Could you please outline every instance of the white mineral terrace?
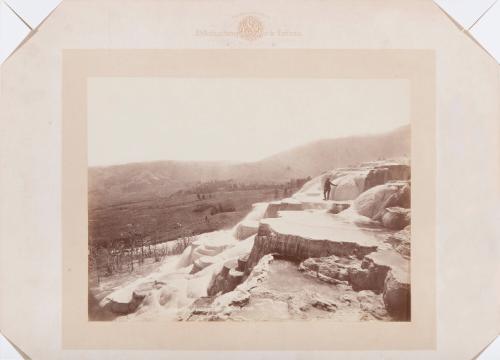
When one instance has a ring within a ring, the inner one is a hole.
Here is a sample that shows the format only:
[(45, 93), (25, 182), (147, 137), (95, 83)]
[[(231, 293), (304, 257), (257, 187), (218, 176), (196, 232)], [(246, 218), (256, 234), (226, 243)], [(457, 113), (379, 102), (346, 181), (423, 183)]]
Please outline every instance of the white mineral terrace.
[[(387, 230), (375, 229), (358, 225), (349, 218), (340, 214), (336, 215), (320, 210), (305, 210), (303, 211), (279, 211), (279, 218), (268, 218), (260, 220), (262, 224), (268, 224), (271, 229), (277, 233), (285, 235), (292, 235), (311, 240), (326, 240), (338, 242), (351, 242), (366, 246), (375, 246), (384, 241), (379, 237), (383, 234), (387, 234)], [(370, 224), (371, 220), (365, 219), (365, 225)], [(353, 218), (358, 220), (358, 217)]]
[[(376, 246), (379, 250), (368, 255), (374, 263), (390, 267), (394, 276), (401, 282), (409, 283), (409, 262), (396, 252), (384, 240), (384, 235), (395, 232), (384, 228), (377, 223), (366, 217), (359, 215), (352, 207), (337, 214), (327, 212), (336, 204), (343, 205), (352, 205), (352, 200), (341, 201), (323, 200), (322, 187), (324, 176), (320, 176), (305, 184), (301, 190), (291, 198), (279, 202), (255, 204), (253, 210), (233, 229), (217, 231), (200, 235), (181, 255), (168, 257), (157, 270), (144, 277), (135, 280), (122, 287), (115, 289), (100, 302), (102, 307), (110, 301), (121, 303), (127, 303), (131, 300), (133, 291), (147, 295), (144, 301), (135, 313), (117, 318), (120, 319), (138, 318), (143, 319), (162, 318), (175, 319), (178, 314), (189, 307), (195, 300), (207, 295), (207, 288), (214, 277), (220, 272), (224, 265), (229, 263), (234, 265), (241, 256), (249, 254), (254, 244), (254, 237), (260, 224), (267, 224), (274, 232), (284, 235), (292, 235), (313, 241), (322, 240), (346, 243), (356, 243), (362, 246)], [(341, 181), (343, 185), (336, 189), (338, 197), (342, 198), (361, 191), (359, 176), (367, 176), (364, 169)], [(269, 204), (278, 208), (276, 217), (263, 218)], [(233, 269), (232, 275), (241, 274)]]
[(392, 249), (385, 249), (366, 255), (366, 257), (372, 260), (376, 265), (386, 266), (390, 268), (393, 275), (399, 282), (404, 283), (410, 283), (410, 274), (409, 270), (410, 264), (409, 260), (405, 259), (395, 251)]

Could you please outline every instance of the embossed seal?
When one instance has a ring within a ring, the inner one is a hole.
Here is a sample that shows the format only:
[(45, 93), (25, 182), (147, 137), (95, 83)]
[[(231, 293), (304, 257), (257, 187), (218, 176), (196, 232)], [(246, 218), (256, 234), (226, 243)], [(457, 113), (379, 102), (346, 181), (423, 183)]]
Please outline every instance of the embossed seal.
[(251, 15), (246, 16), (240, 20), (238, 28), (238, 36), (246, 40), (252, 41), (261, 38), (263, 35), (264, 30), (264, 26), (261, 20), (255, 16)]

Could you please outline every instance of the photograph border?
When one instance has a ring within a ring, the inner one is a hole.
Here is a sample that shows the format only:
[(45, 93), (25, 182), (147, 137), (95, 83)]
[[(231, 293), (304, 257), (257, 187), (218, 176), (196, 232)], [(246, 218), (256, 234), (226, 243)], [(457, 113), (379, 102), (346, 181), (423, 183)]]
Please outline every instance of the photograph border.
[[(64, 349), (159, 349), (182, 350), (401, 350), (436, 349), (436, 298), (435, 201), (436, 197), (435, 92), (435, 50), (301, 50), (297, 49), (213, 50), (96, 50), (63, 50), (62, 125), (62, 237), (63, 255), (62, 344)], [(187, 78), (267, 78), (407, 79), (410, 83), (412, 192), (411, 299), (412, 313), (410, 322), (337, 322), (329, 320), (314, 320), (306, 321), (190, 322), (158, 321), (102, 322), (88, 321), (88, 232), (87, 181), (87, 80), (91, 77), (164, 77)]]

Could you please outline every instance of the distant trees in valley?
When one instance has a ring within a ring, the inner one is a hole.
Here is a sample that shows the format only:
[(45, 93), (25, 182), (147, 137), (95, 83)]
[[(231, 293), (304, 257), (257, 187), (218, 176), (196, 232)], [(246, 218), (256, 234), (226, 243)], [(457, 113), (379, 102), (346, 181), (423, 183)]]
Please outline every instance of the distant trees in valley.
[(123, 203), (118, 206), (99, 208), (89, 214), (89, 251), (88, 255), (89, 275), (96, 276), (98, 283), (103, 277), (125, 272), (131, 272), (144, 265), (162, 261), (165, 256), (180, 254), (188, 247), (198, 234), (221, 229), (233, 226), (245, 216), (253, 203), (283, 198), (291, 196), (312, 178), (308, 177), (291, 179), (281, 183), (246, 183), (227, 180), (200, 182), (186, 189), (179, 190), (172, 196), (143, 201)]
[(290, 196), (292, 192), (301, 188), (307, 181), (311, 180), (311, 176), (303, 178), (294, 178), (282, 183), (265, 183), (253, 182), (249, 183), (237, 182), (233, 180), (215, 180), (204, 182), (200, 182), (194, 186), (188, 189), (178, 191), (178, 193), (189, 194), (195, 194), (198, 201), (200, 201), (214, 198), (218, 192), (242, 191), (249, 190), (261, 190), (272, 189), (274, 192), (275, 198), (279, 198), (279, 191), (283, 192), (285, 196)]

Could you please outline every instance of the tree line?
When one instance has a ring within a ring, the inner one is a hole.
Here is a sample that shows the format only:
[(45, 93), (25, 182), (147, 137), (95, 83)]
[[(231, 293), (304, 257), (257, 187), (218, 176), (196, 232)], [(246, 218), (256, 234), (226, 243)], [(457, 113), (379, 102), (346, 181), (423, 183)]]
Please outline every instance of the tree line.
[(195, 240), (195, 236), (187, 234), (175, 240), (160, 243), (158, 240), (158, 234), (153, 238), (150, 236), (144, 236), (139, 227), (128, 223), (127, 228), (120, 239), (116, 239), (108, 243), (95, 244), (90, 241), (88, 260), (90, 274), (94, 274), (97, 278), (97, 282), (100, 283), (101, 279), (118, 273), (127, 272), (132, 272), (137, 268), (143, 265), (147, 262), (161, 262), (165, 257), (180, 254)]

